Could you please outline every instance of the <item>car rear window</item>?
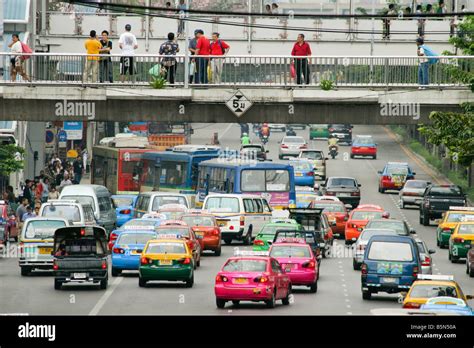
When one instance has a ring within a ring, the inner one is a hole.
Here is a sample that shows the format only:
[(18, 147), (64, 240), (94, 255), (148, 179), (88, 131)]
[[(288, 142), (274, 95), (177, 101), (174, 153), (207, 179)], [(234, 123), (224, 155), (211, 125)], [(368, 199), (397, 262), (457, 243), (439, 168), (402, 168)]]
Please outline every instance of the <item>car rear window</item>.
[(31, 219), (27, 224), (25, 232), (24, 238), (29, 239), (52, 239), (54, 236), (54, 232), (59, 228), (67, 226), (64, 221), (56, 220), (44, 221), (46, 220), (39, 220), (35, 221)]
[(461, 224), (459, 227), (458, 232), (460, 234), (474, 234), (474, 224), (468, 224), (470, 225), (465, 224)]
[(153, 220), (141, 219), (134, 219), (136, 220), (132, 220), (128, 221), (122, 225), (120, 229), (122, 230), (141, 229), (147, 228), (151, 229), (155, 229), (154, 228), (157, 223), (157, 222)]
[(423, 189), (427, 187), (427, 182), (419, 181), (408, 181), (405, 183), (405, 187), (408, 188), (414, 188)]
[(361, 145), (370, 145), (374, 143), (372, 138), (358, 138), (353, 142)]
[(172, 226), (168, 227), (161, 227), (155, 231), (160, 235), (179, 235), (185, 237), (189, 237), (190, 235), (189, 230), (186, 226), (186, 228), (182, 228)]
[(302, 158), (307, 158), (313, 160), (322, 160), (323, 158), (322, 153), (319, 151), (306, 151), (308, 152), (303, 152), (301, 155)]
[(202, 209), (206, 209), (210, 211), (232, 213), (239, 213), (240, 211), (239, 201), (237, 198), (227, 197), (211, 197), (207, 199), (205, 207)]
[(123, 207), (132, 206), (133, 202), (133, 198), (131, 197), (113, 197), (111, 198), (115, 207)]
[(410, 293), (410, 298), (428, 298), (444, 296), (451, 297), (458, 297), (458, 295), (455, 286), (444, 285), (432, 284), (434, 285), (426, 284), (421, 284), (417, 285), (414, 285)]
[(285, 137), (282, 142), (283, 143), (305, 143), (305, 141), (304, 139), (300, 137), (296, 138), (297, 137), (293, 138), (293, 137), (291, 138)]
[(270, 256), (277, 258), (278, 257), (296, 257), (307, 258), (311, 257), (311, 255), (310, 250), (308, 246), (290, 246), (280, 245), (276, 245), (271, 248)]
[(354, 220), (369, 220), (382, 218), (383, 212), (365, 211), (355, 211), (352, 216), (351, 219)]
[(120, 245), (121, 244), (135, 244), (144, 245), (150, 240), (156, 238), (156, 234), (150, 233), (121, 233), (116, 243)]
[(345, 212), (344, 206), (343, 206), (339, 204), (335, 204), (321, 203), (315, 202), (314, 204), (314, 208), (322, 208), (324, 209), (323, 212)]
[(308, 162), (290, 162), (290, 165), (294, 167), (295, 170), (300, 171), (311, 171), (313, 168), (313, 164), (312, 164)]
[(333, 187), (338, 186), (351, 187), (355, 187), (356, 185), (356, 183), (354, 179), (348, 178), (331, 178), (329, 181), (327, 186)]
[(450, 186), (452, 187), (432, 187), (430, 190), (430, 195), (435, 196), (461, 196), (462, 192), (460, 188), (455, 186)]
[(206, 216), (183, 216), (182, 219), (188, 226), (197, 226), (212, 227), (215, 225), (213, 220), (212, 217)]
[(413, 261), (413, 256), (411, 246), (409, 243), (399, 242), (393, 242), (375, 241), (371, 243), (368, 255), (368, 260), (393, 261), (406, 262)]
[(408, 173), (408, 167), (404, 166), (391, 166), (387, 167), (387, 174), (392, 175), (400, 174), (405, 175), (409, 174)]
[(404, 223), (400, 221), (393, 221), (387, 220), (385, 221), (371, 221), (367, 224), (366, 228), (390, 229), (394, 230), (399, 234), (404, 234), (406, 233), (404, 225)]
[(167, 211), (160, 211), (160, 215), (161, 213), (165, 218), (167, 220), (180, 220), (185, 213), (180, 211), (171, 211), (173, 212)]
[(42, 217), (58, 217), (63, 218), (69, 221), (77, 222), (81, 221), (80, 211), (78, 205), (45, 205), (42, 213)]
[(186, 249), (184, 243), (170, 242), (166, 242), (168, 243), (155, 243), (149, 244), (147, 250), (146, 248), (146, 253), (151, 254), (184, 254), (186, 253)]
[(79, 203), (83, 205), (89, 205), (93, 207), (94, 208), (95, 206), (93, 197), (89, 196), (63, 196), (62, 195), (61, 200), (75, 200)]
[(169, 196), (155, 196), (154, 200), (153, 198), (152, 211), (156, 211), (159, 210), (162, 205), (169, 204), (180, 204), (186, 206), (188, 206), (185, 198), (181, 196), (175, 196), (171, 195)]
[(448, 217), (447, 218), (447, 222), (459, 222), (470, 221), (474, 221), (474, 214), (456, 213), (449, 213)]
[(267, 260), (255, 260), (237, 259), (234, 260), (229, 260), (223, 268), (223, 271), (230, 272), (265, 272), (267, 268)]

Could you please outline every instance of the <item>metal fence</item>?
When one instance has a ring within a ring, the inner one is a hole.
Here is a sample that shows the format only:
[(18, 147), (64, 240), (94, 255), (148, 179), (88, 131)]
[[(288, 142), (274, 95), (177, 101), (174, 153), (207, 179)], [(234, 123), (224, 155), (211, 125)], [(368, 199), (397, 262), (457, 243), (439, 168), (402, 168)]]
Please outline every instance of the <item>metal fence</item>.
[[(160, 86), (161, 77), (165, 80), (164, 87), (204, 86), (243, 87), (290, 87), (299, 85), (319, 88), (323, 85), (328, 84), (334, 87), (412, 87), (419, 86), (420, 57), (412, 56), (408, 57), (362, 56), (345, 57), (327, 56), (315, 56), (304, 58), (297, 58), (290, 56), (239, 55), (215, 56), (190, 56), (189, 67), (185, 67), (186, 58), (182, 55), (172, 56), (171, 63), (166, 63), (171, 56), (147, 55), (135, 55), (131, 59), (117, 55), (102, 55), (34, 53), (21, 63), (23, 70), (31, 81), (25, 81), (20, 75), (12, 82), (12, 67), (15, 60), (11, 53), (0, 53), (0, 57), (4, 62), (5, 69), (0, 85), (19, 83), (38, 85), (80, 85), (151, 86), (155, 80), (155, 88)], [(433, 64), (428, 63), (427, 71), (429, 76), (428, 87), (461, 87), (465, 85), (453, 76), (460, 76), (459, 71), (466, 73), (474, 73), (474, 56), (429, 57)]]

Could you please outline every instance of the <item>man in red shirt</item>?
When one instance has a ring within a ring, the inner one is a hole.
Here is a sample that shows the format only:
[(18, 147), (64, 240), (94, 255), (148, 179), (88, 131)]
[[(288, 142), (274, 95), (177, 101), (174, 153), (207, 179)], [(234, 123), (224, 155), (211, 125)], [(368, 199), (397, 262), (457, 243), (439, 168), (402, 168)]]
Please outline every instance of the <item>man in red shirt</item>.
[[(296, 58), (295, 60), (296, 76), (297, 84), (302, 84), (302, 74), (304, 77), (305, 84), (309, 84), (310, 76), (310, 71), (308, 62), (308, 58)], [(304, 34), (298, 34), (297, 41), (294, 46), (291, 53), (292, 56), (301, 57), (307, 57), (312, 55), (311, 49), (309, 43), (305, 42), (305, 38)]]
[[(220, 34), (215, 31), (212, 35), (212, 42), (210, 46), (211, 50), (211, 56), (223, 56), (227, 54), (231, 47), (225, 42), (219, 39)], [(221, 83), (221, 79), (223, 68), (224, 58), (220, 58), (212, 57), (211, 60), (212, 79), (212, 83), (218, 84)]]
[(196, 58), (196, 64), (198, 68), (198, 79), (195, 83), (208, 84), (208, 76), (207, 69), (208, 71), (209, 58), (204, 56), (209, 56), (211, 52), (210, 43), (209, 39), (205, 36), (203, 30), (199, 29), (196, 32), (197, 41), (196, 50), (196, 55), (201, 57)]

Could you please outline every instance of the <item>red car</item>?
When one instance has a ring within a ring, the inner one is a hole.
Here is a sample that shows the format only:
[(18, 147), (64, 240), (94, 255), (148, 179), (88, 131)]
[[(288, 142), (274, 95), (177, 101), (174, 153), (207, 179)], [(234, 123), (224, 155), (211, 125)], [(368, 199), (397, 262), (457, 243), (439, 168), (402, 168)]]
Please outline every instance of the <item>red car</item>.
[(357, 156), (371, 157), (376, 160), (377, 156), (377, 145), (373, 140), (372, 136), (368, 135), (359, 135), (355, 137), (352, 143), (351, 149), (351, 153), (350, 158), (354, 158)]
[(388, 218), (390, 216), (388, 212), (385, 212), (383, 208), (377, 205), (367, 204), (363, 204), (365, 205), (360, 205), (350, 213), (349, 219), (346, 223), (345, 234), (345, 244), (347, 245), (355, 242), (368, 222), (373, 219)]
[(210, 214), (198, 213), (194, 213), (190, 214), (182, 215), (182, 219), (187, 225), (191, 226), (195, 234), (200, 241), (202, 250), (209, 250), (214, 251), (215, 256), (221, 256), (221, 233), (214, 216)]
[(177, 220), (166, 220), (161, 222), (160, 226), (156, 227), (155, 230), (158, 234), (158, 236), (162, 235), (162, 237), (169, 237), (170, 235), (174, 235), (186, 239), (186, 242), (189, 248), (192, 252), (196, 267), (199, 267), (201, 258), (202, 250), (201, 245), (198, 239), (190, 226), (188, 226), (185, 222)]
[(332, 230), (334, 234), (340, 237), (344, 238), (345, 234), (346, 221), (348, 221), (349, 213), (343, 202), (338, 201), (323, 200), (319, 201), (313, 201), (313, 208), (324, 208), (323, 212), (327, 217)]
[(378, 191), (381, 193), (385, 193), (386, 190), (393, 190), (400, 191), (408, 180), (414, 180), (416, 173), (412, 171), (411, 167), (407, 163), (397, 162), (388, 162), (382, 171), (377, 171), (380, 177), (379, 182), (379, 186)]

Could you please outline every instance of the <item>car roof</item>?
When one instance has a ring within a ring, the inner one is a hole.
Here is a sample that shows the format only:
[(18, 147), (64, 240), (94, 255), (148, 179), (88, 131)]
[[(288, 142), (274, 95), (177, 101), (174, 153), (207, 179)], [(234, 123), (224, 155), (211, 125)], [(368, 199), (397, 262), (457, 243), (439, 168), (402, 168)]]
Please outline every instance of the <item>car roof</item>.
[(66, 222), (67, 225), (68, 221), (68, 220), (63, 218), (57, 217), (43, 217), (37, 216), (39, 217), (35, 217), (27, 219), (24, 223), (28, 223), (34, 221), (62, 221)]
[(114, 194), (116, 195), (111, 195), (111, 198), (134, 198), (139, 196), (136, 194)]
[(63, 195), (69, 191), (74, 191), (76, 196), (79, 191), (81, 195), (85, 195), (87, 193), (92, 193), (92, 192), (96, 193), (98, 192), (109, 193), (109, 190), (105, 187), (101, 185), (89, 184), (78, 184), (74, 185), (69, 185), (64, 187), (61, 192), (61, 195)]

